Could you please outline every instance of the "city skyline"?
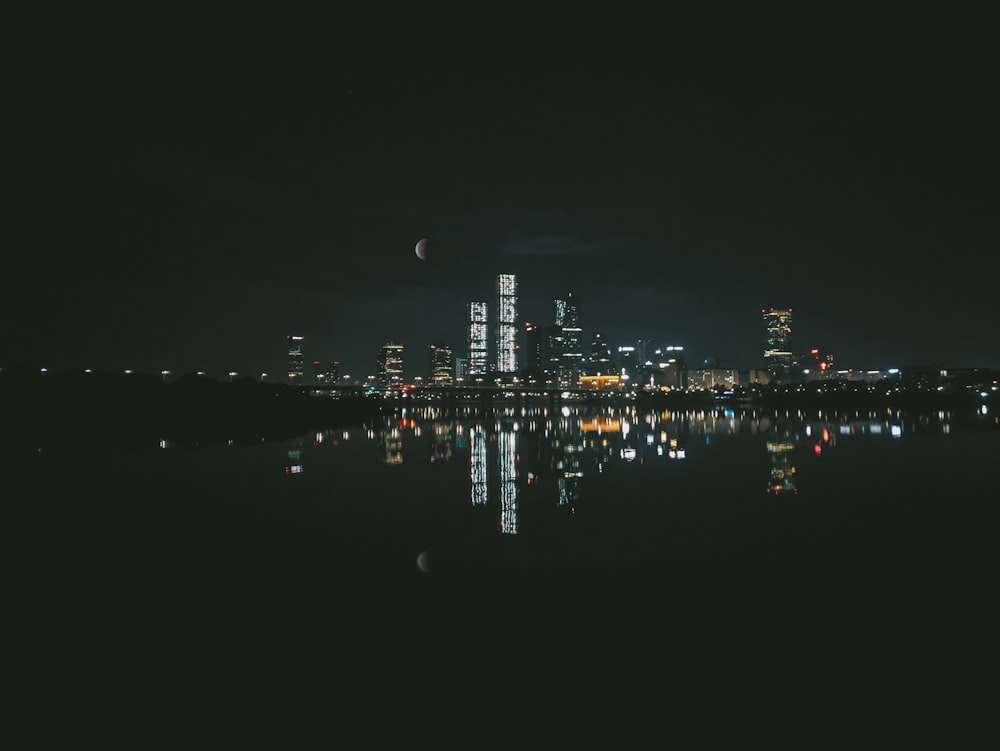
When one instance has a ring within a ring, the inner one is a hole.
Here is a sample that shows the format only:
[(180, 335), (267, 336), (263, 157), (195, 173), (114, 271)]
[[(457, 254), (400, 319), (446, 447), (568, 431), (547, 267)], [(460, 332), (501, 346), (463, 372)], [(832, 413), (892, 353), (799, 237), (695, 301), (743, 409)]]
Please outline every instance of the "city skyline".
[[(511, 5), (453, 11), (391, 2), (296, 22), (268, 19), (161, 19), (154, 25), (88, 12), (57, 27), (32, 10), (11, 15), (9, 119), (14, 146), (4, 175), (9, 214), (2, 271), (0, 367), (267, 374), (287, 373), (286, 336), (304, 336), (306, 362), (339, 362), (341, 374), (370, 375), (380, 346), (394, 340), (421, 358), (434, 340), (464, 354), (470, 301), (489, 301), (494, 325), (497, 274), (516, 275), (519, 344), (527, 322), (550, 324), (553, 301), (572, 293), (580, 305), (585, 348), (596, 330), (615, 346), (638, 339), (684, 344), (690, 361), (716, 360), (763, 367), (760, 309), (792, 308), (801, 349), (820, 348), (846, 367), (884, 368), (923, 364), (1000, 368), (1000, 305), (996, 304), (997, 109), (983, 93), (992, 89), (990, 25), (974, 14), (908, 8), (904, 14), (854, 1), (789, 9), (668, 7), (655, 12)], [(424, 258), (414, 254), (414, 243), (426, 237)]]

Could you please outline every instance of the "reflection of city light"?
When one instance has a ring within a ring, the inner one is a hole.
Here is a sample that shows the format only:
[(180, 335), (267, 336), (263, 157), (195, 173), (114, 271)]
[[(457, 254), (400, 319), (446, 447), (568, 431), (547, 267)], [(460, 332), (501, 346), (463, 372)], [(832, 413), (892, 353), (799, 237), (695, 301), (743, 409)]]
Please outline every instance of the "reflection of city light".
[(471, 501), (473, 505), (485, 505), (487, 501), (487, 448), (485, 436), (482, 428), (471, 428), (470, 433), (470, 468), (471, 490)]
[(516, 446), (517, 436), (511, 431), (500, 432), (499, 441), (498, 461), (500, 477), (500, 531), (504, 534), (517, 534), (518, 530), (517, 509), (516, 462)]

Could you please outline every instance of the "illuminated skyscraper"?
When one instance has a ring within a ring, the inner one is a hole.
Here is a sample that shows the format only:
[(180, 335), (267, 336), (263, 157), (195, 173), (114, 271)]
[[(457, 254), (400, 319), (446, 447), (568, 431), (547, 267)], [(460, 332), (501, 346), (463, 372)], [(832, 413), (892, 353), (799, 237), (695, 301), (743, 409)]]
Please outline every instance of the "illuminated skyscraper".
[(320, 361), (313, 361), (313, 367), (317, 385), (324, 386), (333, 386), (339, 384), (339, 362), (333, 361), (325, 366)]
[(469, 307), (468, 359), (467, 370), (470, 383), (474, 382), (476, 376), (484, 376), (487, 371), (489, 352), (487, 302), (470, 302)]
[(395, 342), (387, 342), (381, 349), (377, 358), (378, 377), (381, 385), (385, 388), (403, 385), (403, 345)]
[(774, 380), (787, 380), (792, 368), (793, 358), (791, 339), (792, 309), (780, 310), (772, 309), (762, 309), (762, 313), (766, 326), (766, 346), (764, 352), (765, 366)]
[(512, 274), (500, 274), (497, 281), (498, 289), (498, 319), (497, 342), (497, 372), (504, 374), (514, 374), (517, 369), (516, 319), (517, 315), (517, 287), (516, 276)]
[(587, 372), (591, 375), (606, 375), (614, 371), (611, 348), (602, 332), (595, 332), (591, 345)]
[(290, 335), (287, 338), (287, 363), (288, 383), (294, 385), (301, 385), (304, 380), (304, 367), (303, 346), (304, 336)]
[(437, 386), (451, 386), (453, 382), (453, 357), (451, 348), (442, 343), (432, 343), (429, 347), (429, 375), (431, 384)]
[(583, 361), (582, 336), (578, 304), (570, 292), (566, 300), (555, 300), (555, 325), (561, 328), (562, 340), (561, 363), (559, 377), (559, 385), (574, 387), (578, 385)]

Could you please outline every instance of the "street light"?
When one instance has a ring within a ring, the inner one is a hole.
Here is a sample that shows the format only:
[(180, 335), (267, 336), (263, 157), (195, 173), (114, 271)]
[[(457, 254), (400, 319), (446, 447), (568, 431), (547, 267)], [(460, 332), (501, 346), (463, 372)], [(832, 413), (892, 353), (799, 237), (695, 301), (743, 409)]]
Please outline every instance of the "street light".
[(268, 375), (268, 373), (264, 372), (262, 372), (260, 377), (261, 381), (262, 383)]
[(228, 374), (229, 378), (229, 382), (231, 383), (233, 379), (237, 374), (238, 373), (234, 371), (230, 371)]
[(162, 377), (164, 382), (166, 382), (167, 375), (171, 374), (171, 370), (163, 370), (161, 371), (161, 375)]

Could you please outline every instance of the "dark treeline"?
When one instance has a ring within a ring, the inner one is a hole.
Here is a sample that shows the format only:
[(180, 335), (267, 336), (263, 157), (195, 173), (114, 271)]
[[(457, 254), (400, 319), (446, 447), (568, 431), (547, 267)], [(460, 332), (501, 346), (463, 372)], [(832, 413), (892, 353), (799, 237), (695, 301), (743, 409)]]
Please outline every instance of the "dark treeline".
[(181, 376), (168, 383), (158, 376), (143, 374), (79, 373), (18, 373), (0, 372), (0, 402), (3, 419), (2, 433), (5, 443), (22, 443), (27, 446), (57, 448), (61, 440), (90, 441), (97, 445), (154, 445), (164, 438), (180, 445), (202, 445), (226, 441), (253, 442), (293, 438), (311, 430), (359, 425), (379, 411), (379, 403), (361, 397), (335, 400), (314, 398), (305, 390), (283, 384), (265, 384), (246, 378), (228, 382), (194, 374)]

